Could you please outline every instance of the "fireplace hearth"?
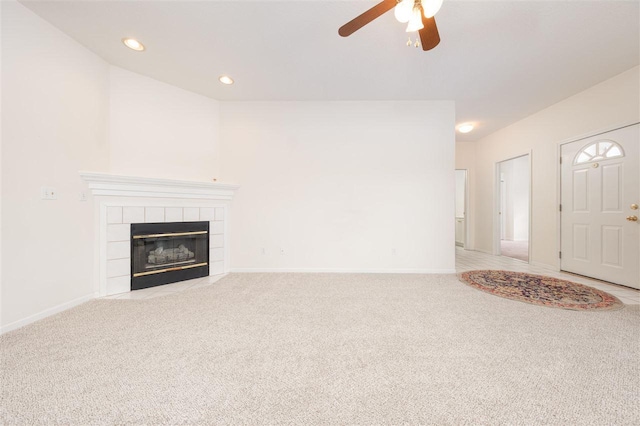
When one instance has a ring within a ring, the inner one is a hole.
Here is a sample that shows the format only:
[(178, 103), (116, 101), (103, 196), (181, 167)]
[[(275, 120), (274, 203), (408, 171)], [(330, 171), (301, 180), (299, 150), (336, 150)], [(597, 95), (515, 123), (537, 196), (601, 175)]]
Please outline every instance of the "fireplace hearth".
[(202, 277), (209, 276), (209, 221), (200, 222), (141, 223), (131, 223), (131, 290), (135, 290)]

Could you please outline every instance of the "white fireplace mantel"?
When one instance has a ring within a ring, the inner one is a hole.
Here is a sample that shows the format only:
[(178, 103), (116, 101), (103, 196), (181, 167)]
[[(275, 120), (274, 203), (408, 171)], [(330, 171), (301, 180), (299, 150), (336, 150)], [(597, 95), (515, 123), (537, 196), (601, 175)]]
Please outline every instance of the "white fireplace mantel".
[(209, 274), (214, 275), (228, 273), (230, 269), (229, 222), (229, 207), (238, 185), (213, 182), (186, 181), (143, 177), (135, 177), (93, 172), (80, 172), (80, 176), (89, 186), (95, 205), (95, 251), (97, 270), (94, 287), (96, 297), (106, 296), (130, 291), (131, 273), (130, 269), (131, 245), (130, 227), (132, 223), (151, 223), (205, 221), (209, 221)]
[(82, 179), (88, 183), (89, 188), (94, 196), (114, 196), (137, 197), (170, 198), (216, 200), (231, 200), (239, 185), (225, 183), (177, 180), (141, 177), (124, 176), (104, 173), (88, 172), (79, 172)]

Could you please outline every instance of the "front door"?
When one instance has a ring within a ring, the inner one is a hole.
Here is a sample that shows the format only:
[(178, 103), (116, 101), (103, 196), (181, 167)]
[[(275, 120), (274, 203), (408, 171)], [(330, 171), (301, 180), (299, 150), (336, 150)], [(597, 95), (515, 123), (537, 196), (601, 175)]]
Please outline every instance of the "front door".
[(562, 145), (561, 152), (561, 270), (571, 272), (640, 289), (640, 245), (638, 220), (640, 199), (639, 148), (640, 124), (636, 124), (609, 132)]

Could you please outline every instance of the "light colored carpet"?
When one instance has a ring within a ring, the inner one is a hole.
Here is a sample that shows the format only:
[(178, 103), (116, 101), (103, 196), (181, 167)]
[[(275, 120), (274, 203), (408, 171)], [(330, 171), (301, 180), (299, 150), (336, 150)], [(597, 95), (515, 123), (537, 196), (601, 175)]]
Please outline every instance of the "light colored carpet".
[(529, 246), (528, 241), (519, 241), (501, 240), (500, 245), (501, 255), (513, 258), (527, 262), (529, 261), (529, 253), (528, 255)]
[(0, 337), (0, 353), (2, 357), (0, 419), (1, 424), (357, 424), (563, 424), (637, 424), (640, 417), (640, 306), (629, 306), (617, 311), (582, 312), (547, 308), (491, 296), (457, 281), (456, 275), (245, 274), (233, 274), (212, 286), (148, 300), (96, 300)]

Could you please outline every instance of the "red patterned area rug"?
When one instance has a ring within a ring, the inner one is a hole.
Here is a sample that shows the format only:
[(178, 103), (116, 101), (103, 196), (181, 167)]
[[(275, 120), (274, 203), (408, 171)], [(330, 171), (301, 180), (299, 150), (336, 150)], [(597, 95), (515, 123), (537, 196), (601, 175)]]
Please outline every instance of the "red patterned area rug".
[(538, 305), (574, 310), (611, 310), (623, 308), (624, 304), (619, 299), (608, 293), (588, 286), (565, 280), (540, 275), (500, 270), (475, 270), (461, 273), (459, 276), (461, 281), (483, 291), (502, 297)]

